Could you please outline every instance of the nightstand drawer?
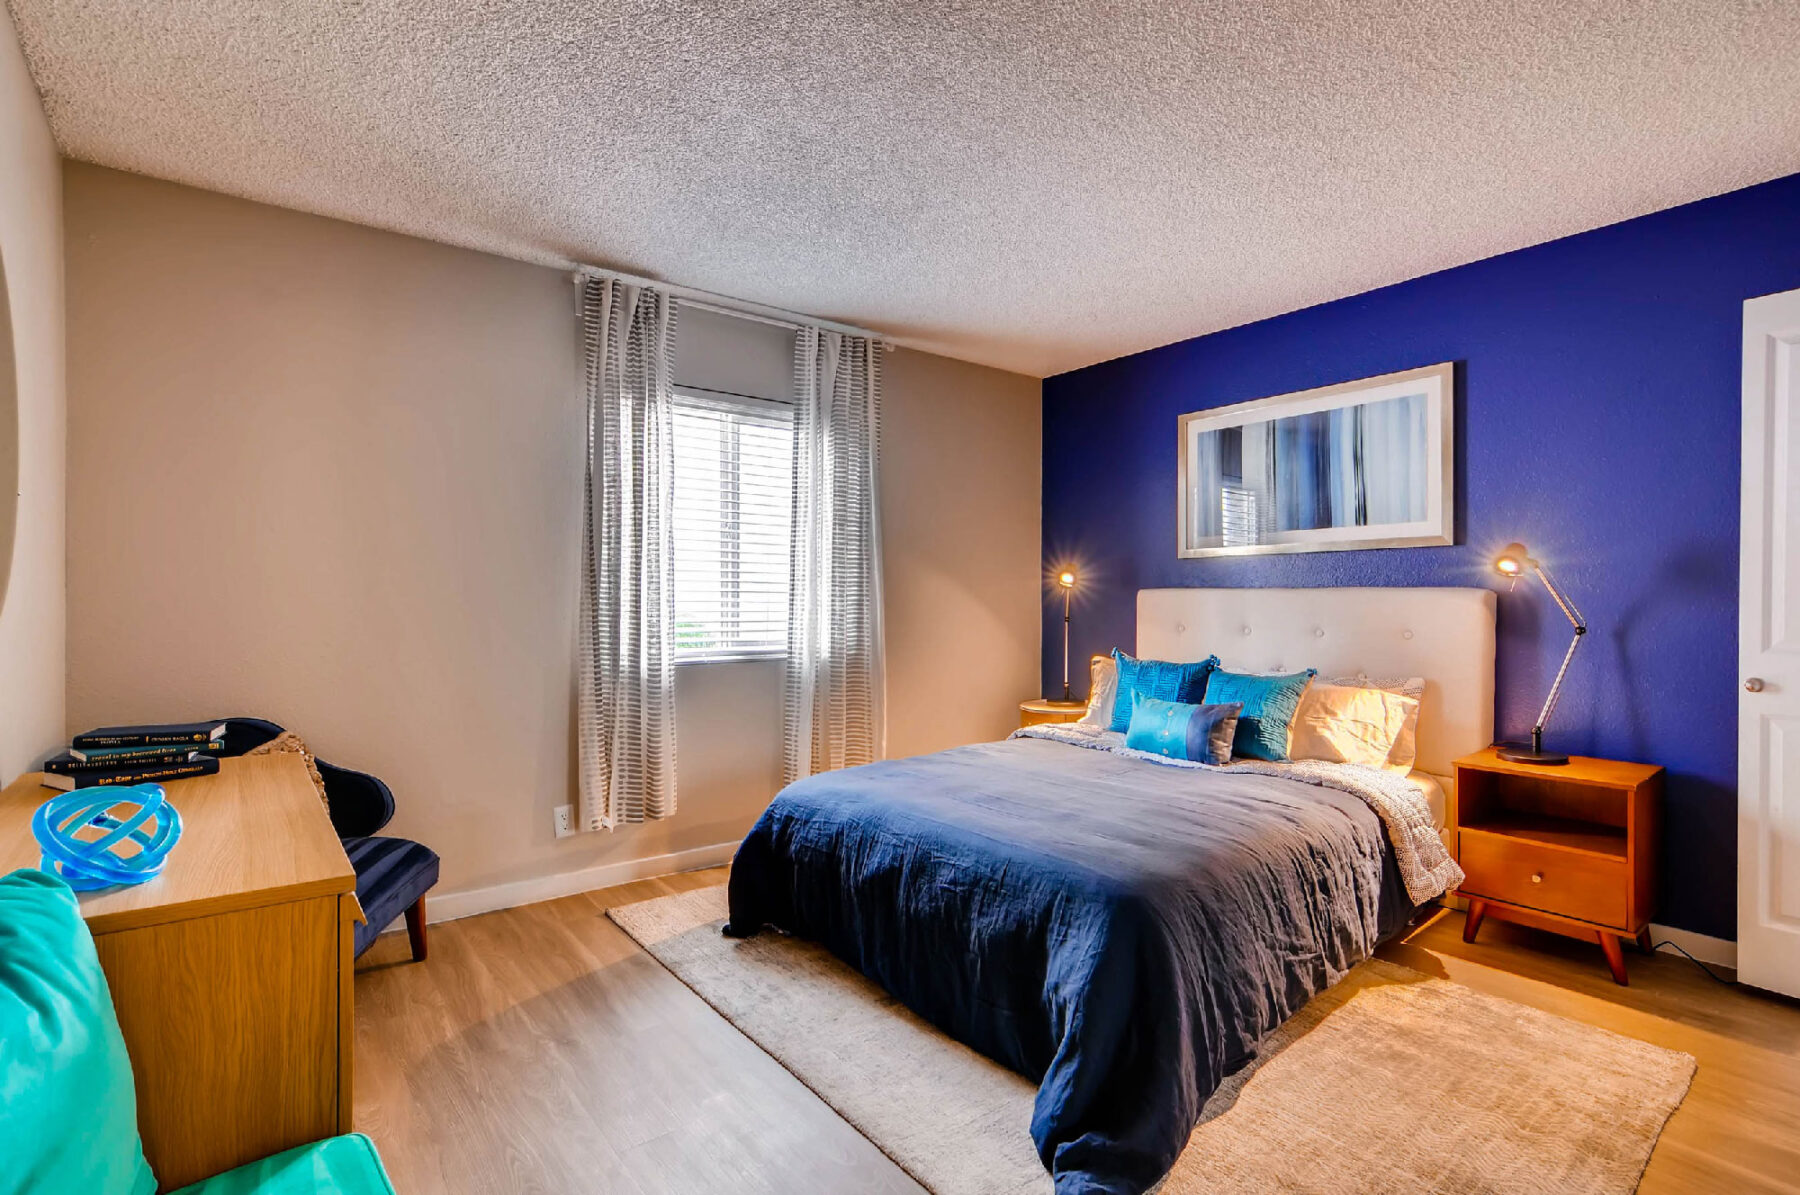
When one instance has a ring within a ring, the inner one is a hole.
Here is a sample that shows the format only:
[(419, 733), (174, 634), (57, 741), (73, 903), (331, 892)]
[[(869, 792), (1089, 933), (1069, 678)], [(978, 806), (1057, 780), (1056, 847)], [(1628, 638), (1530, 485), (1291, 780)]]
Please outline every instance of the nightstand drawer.
[(1629, 879), (1626, 862), (1549, 848), (1530, 841), (1466, 830), (1459, 835), (1460, 863), (1467, 877), (1459, 892), (1463, 896), (1488, 898), (1607, 926), (1625, 927)]

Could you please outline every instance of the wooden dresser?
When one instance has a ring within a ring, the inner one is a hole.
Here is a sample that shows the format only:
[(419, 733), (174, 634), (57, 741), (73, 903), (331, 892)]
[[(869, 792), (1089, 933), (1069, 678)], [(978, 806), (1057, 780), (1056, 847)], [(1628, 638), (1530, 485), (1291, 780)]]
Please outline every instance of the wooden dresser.
[(1486, 915), (1598, 942), (1618, 984), (1628, 982), (1620, 939), (1633, 939), (1647, 949), (1647, 928), (1653, 914), (1663, 768), (1647, 765), (1573, 756), (1565, 766), (1542, 766), (1501, 760), (1493, 747), (1455, 761), (1455, 818), (1458, 859), (1467, 876), (1458, 893), (1469, 901), (1464, 939), (1473, 942)]
[[(107, 977), (135, 1074), (139, 1121), (146, 1155), (165, 1191), (290, 1147), (351, 1130), (353, 1032), (352, 927), (358, 917), (355, 876), (302, 761), (296, 754), (224, 759), (216, 776), (175, 781), (164, 786), (185, 827), (160, 877), (141, 885), (83, 894), (80, 902)], [(40, 857), (28, 824), (35, 807), (54, 795), (32, 772), (0, 792), (0, 874), (37, 865)]]

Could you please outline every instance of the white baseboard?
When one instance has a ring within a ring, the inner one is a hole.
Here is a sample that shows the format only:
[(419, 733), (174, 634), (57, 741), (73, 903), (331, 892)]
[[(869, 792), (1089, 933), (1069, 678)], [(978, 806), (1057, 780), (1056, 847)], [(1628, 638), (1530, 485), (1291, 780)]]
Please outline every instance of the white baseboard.
[[(477, 889), (431, 894), (427, 902), (427, 922), (436, 923), (553, 899), (633, 881), (729, 863), (740, 842), (734, 841), (639, 859), (621, 861), (578, 870), (551, 874)], [(403, 928), (403, 921), (397, 920), (391, 933)]]
[[(1737, 960), (1737, 946), (1736, 942), (1653, 923), (1648, 927), (1652, 941), (1656, 943), (1672, 943), (1679, 946), (1697, 959), (1707, 964), (1736, 970)], [(1663, 952), (1674, 954), (1678, 953), (1664, 945)]]

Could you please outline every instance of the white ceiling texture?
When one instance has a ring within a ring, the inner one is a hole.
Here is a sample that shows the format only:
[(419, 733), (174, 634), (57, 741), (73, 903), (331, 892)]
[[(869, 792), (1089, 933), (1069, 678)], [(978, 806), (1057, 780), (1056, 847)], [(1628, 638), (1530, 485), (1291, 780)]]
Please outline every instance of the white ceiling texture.
[(1800, 170), (1800, 3), (1789, 0), (1245, 0), (1139, 5), (1097, 0), (723, 3), (460, 0), (10, 0), (61, 148), (78, 159), (531, 261), (584, 261), (879, 330), (923, 349), (1040, 376), (1305, 306)]

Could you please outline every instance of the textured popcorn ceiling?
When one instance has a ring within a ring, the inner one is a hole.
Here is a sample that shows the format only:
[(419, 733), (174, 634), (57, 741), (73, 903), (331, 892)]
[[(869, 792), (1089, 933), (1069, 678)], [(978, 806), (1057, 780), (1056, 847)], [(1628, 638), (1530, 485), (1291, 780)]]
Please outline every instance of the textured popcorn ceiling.
[(1717, 0), (1244, 0), (1162, 4), (971, 2), (604, 3), (485, 0), (9, 0), (56, 135), (70, 157), (535, 261), (583, 260), (875, 328), (931, 350), (1037, 375), (1055, 372), (1299, 307), (1800, 170), (1800, 3)]

